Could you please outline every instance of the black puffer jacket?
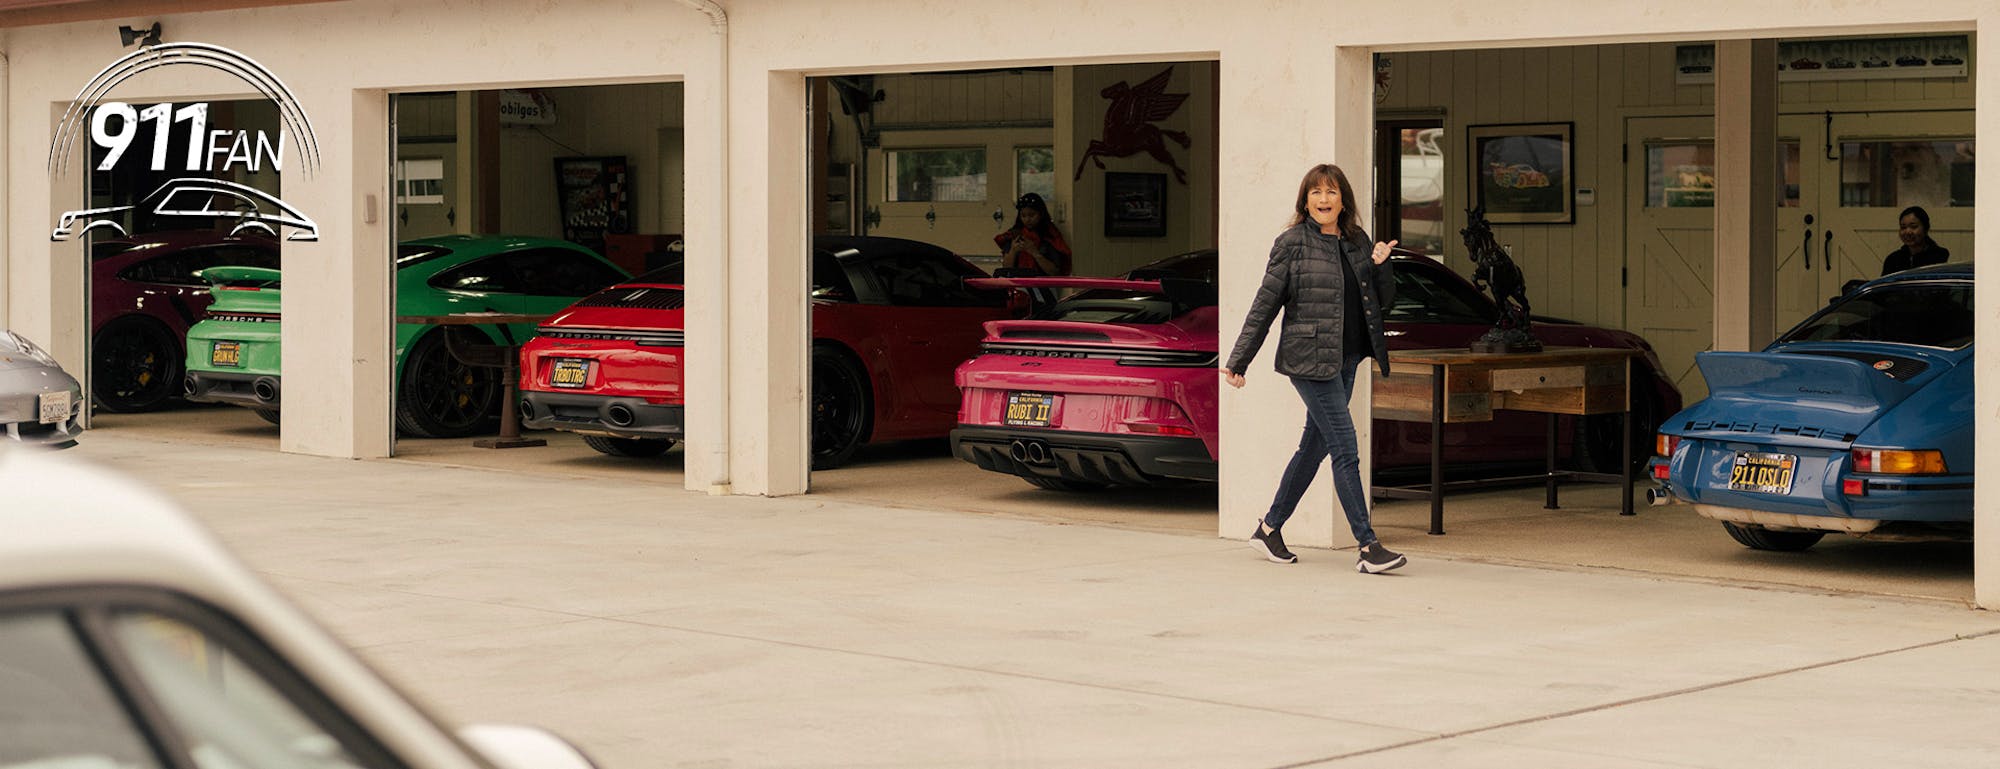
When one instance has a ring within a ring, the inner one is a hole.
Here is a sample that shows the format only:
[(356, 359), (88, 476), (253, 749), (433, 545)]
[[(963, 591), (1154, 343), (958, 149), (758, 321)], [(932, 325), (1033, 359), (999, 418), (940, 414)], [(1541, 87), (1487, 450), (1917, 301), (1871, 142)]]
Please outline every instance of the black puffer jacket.
[(1363, 319), (1367, 322), (1371, 351), (1383, 373), (1388, 374), (1387, 347), (1382, 318), (1393, 300), (1395, 284), (1390, 263), (1375, 264), (1371, 258), (1372, 244), (1363, 232), (1348, 240), (1322, 234), (1310, 220), (1285, 231), (1275, 241), (1263, 279), (1228, 359), (1227, 370), (1242, 374), (1261, 346), (1279, 307), (1285, 309), (1275, 368), (1287, 376), (1325, 381), (1341, 376), (1345, 342), (1345, 274), (1336, 259), (1346, 259), (1359, 283)]

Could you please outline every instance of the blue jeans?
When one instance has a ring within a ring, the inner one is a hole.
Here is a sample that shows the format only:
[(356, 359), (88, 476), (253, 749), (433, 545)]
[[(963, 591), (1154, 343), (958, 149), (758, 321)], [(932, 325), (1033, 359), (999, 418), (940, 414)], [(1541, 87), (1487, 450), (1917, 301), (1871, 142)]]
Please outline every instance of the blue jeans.
[(1348, 407), (1361, 356), (1349, 356), (1344, 359), (1341, 378), (1333, 380), (1290, 379), (1307, 407), (1308, 418), (1299, 447), (1285, 469), (1272, 504), (1263, 521), (1273, 530), (1280, 529), (1289, 518), (1317, 474), (1320, 461), (1330, 455), (1335, 494), (1346, 515), (1355, 540), (1364, 547), (1378, 541), (1370, 523), (1365, 489), (1360, 478), (1357, 438)]

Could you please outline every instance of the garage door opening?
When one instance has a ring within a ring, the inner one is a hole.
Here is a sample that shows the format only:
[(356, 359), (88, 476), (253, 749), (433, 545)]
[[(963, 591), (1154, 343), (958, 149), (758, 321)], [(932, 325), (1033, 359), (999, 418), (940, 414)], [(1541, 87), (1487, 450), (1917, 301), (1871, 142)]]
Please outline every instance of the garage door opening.
[(398, 94), (394, 96), (393, 224), (396, 234), (394, 415), (398, 458), (486, 466), (637, 475), (679, 485), (681, 270), (684, 199), (681, 83), (642, 84)]
[(814, 216), (811, 411), (814, 493), (894, 504), (1110, 522), (1163, 529), (1213, 530), (1215, 505), (1217, 62), (1192, 61), (819, 77), (809, 80)]
[[(65, 223), (63, 237), (83, 237), (90, 256), (86, 287), (91, 325), (88, 392), (93, 405), (92, 428), (142, 431), (178, 438), (191, 436), (275, 449), (275, 412), (262, 408), (255, 396), (260, 339), (275, 338), (276, 310), (247, 297), (253, 288), (274, 282), (285, 242), (313, 225), (282, 201), (280, 186), (285, 149), (278, 104), (263, 99), (129, 105), (111, 102), (96, 109), (86, 189), (89, 216)], [(233, 330), (221, 331), (218, 315), (227, 315)]]
[[(1470, 209), (1483, 205), (1495, 236), (1525, 275), (1532, 308), (1550, 334), (1575, 329), (1554, 317), (1601, 329), (1585, 344), (1611, 344), (1629, 333), (1650, 348), (1639, 371), (1655, 398), (1633, 400), (1639, 424), (1659, 424), (1676, 409), (1708, 394), (1695, 355), (1715, 346), (1714, 188), (1729, 171), (1716, 166), (1715, 46), (1707, 40), (1522, 49), (1402, 52), (1380, 55), (1377, 68), (1377, 189), (1392, 192), (1374, 202), (1384, 232), (1399, 233), (1456, 278), (1470, 278), (1475, 266), (1461, 237)], [(1973, 91), (1967, 34), (1778, 41), (1777, 143), (1752, 160), (1778, 168), (1772, 297), (1780, 333), (1842, 293), (1850, 280), (1876, 277), (1897, 242), (1898, 213), (1914, 204), (1929, 210), (1933, 238), (1960, 260), (1970, 243)], [(1559, 510), (1545, 510), (1539, 485), (1518, 490), (1455, 494), (1446, 500), (1448, 536), (1428, 538), (1428, 503), (1384, 500), (1376, 508), (1377, 531), (1424, 552), (1970, 601), (1971, 548), (1963, 542), (1886, 542), (1831, 536), (1803, 554), (1749, 550), (1689, 506), (1639, 507), (1636, 517), (1619, 517), (1616, 486), (1566, 486)], [(1495, 421), (1445, 436), (1447, 457), (1540, 463), (1546, 434), (1539, 414), (1524, 414), (1513, 428), (1497, 410)], [(1566, 419), (1558, 437), (1562, 463), (1588, 465), (1611, 446), (1594, 418)], [(1429, 448), (1429, 425), (1377, 420), (1377, 468), (1397, 465), (1389, 451)], [(1636, 456), (1651, 454), (1650, 435), (1639, 435)]]

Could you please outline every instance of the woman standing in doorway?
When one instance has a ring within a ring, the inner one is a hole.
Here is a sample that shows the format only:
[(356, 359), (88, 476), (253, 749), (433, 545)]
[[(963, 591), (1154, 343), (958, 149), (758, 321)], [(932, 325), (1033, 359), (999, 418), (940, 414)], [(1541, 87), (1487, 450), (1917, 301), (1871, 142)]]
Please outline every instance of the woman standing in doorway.
[(1070, 247), (1051, 219), (1046, 203), (1039, 194), (1030, 192), (1022, 195), (1017, 201), (1017, 217), (1012, 227), (996, 235), (994, 240), (1001, 250), (1003, 266), (1018, 269), (1031, 269), (1048, 276), (1066, 276), (1071, 274), (1072, 256)]
[(1280, 532), (1317, 473), (1321, 459), (1331, 455), (1334, 489), (1359, 547), (1356, 569), (1363, 573), (1382, 573), (1405, 565), (1407, 558), (1382, 546), (1371, 527), (1365, 489), (1360, 478), (1357, 438), (1347, 407), (1361, 360), (1373, 356), (1387, 374), (1387, 348), (1382, 319), (1394, 296), (1393, 272), (1387, 261), (1397, 241), (1373, 244), (1356, 221), (1359, 207), (1346, 174), (1336, 166), (1323, 163), (1308, 170), (1300, 185), (1290, 226), (1275, 241), (1263, 278), (1225, 368), (1224, 377), (1232, 387), (1243, 387), (1246, 368), (1261, 346), (1280, 307), (1284, 311), (1275, 369), (1289, 378), (1305, 404), (1308, 415), (1300, 445), (1284, 471), (1272, 504), (1251, 538), (1252, 545), (1275, 563), (1296, 563)]
[(1899, 237), (1902, 243), (1902, 247), (1886, 256), (1882, 271), (1883, 275), (1927, 265), (1941, 264), (1949, 260), (1950, 252), (1930, 238), (1930, 219), (1926, 210), (1919, 206), (1912, 206), (1903, 210), (1899, 216)]

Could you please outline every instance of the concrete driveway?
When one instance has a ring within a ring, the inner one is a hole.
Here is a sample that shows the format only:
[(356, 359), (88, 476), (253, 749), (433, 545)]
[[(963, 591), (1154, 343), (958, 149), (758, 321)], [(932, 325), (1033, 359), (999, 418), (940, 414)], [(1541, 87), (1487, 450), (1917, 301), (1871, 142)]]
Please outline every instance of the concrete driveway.
[[(139, 431), (94, 431), (72, 455), (126, 470), (180, 498), (259, 570), (451, 721), (533, 722), (569, 735), (607, 767), (1199, 767), (1402, 766), (1486, 767), (1989, 766), (2000, 743), (1989, 727), (2000, 698), (2000, 619), (1951, 601), (1648, 573), (1643, 570), (1459, 554), (1452, 549), (1499, 538), (1519, 516), (1470, 514), (1443, 539), (1402, 532), (1422, 520), (1384, 506), (1385, 535), (1414, 554), (1411, 567), (1386, 577), (1354, 574), (1351, 553), (1309, 549), (1299, 565), (1277, 566), (1215, 536), (1009, 514), (971, 514), (816, 495), (781, 499), (710, 498), (649, 476), (617, 477), (518, 467), (479, 469), (411, 461), (349, 461), (290, 456), (251, 446), (169, 444)], [(1607, 527), (1657, 525), (1650, 510), (1634, 518), (1596, 515)]]

